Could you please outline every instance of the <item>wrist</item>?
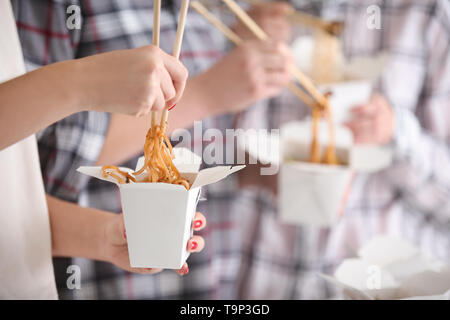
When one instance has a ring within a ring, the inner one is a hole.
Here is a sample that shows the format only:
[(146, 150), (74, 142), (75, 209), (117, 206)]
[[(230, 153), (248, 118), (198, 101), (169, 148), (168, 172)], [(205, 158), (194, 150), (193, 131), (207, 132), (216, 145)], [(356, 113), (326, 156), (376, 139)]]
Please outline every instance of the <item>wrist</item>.
[(211, 81), (211, 78), (208, 71), (190, 79), (187, 86), (184, 97), (189, 98), (189, 92), (193, 92), (196, 93), (194, 101), (193, 101), (195, 106), (201, 109), (200, 112), (203, 116), (203, 118), (214, 116), (220, 114), (224, 112), (223, 99), (220, 92), (217, 92), (217, 86), (215, 85), (215, 81)]
[[(61, 117), (65, 117), (74, 113), (81, 111), (80, 102), (80, 96), (78, 88), (75, 84), (78, 83), (76, 72), (72, 61), (63, 61), (61, 62), (57, 62), (31, 72), (27, 76), (37, 79), (38, 83), (37, 87), (41, 95), (46, 95), (50, 101), (54, 103), (56, 109), (53, 111)], [(43, 82), (42, 79), (46, 79)]]
[(111, 239), (110, 240), (111, 229), (114, 228), (114, 219), (116, 218), (116, 214), (103, 212), (100, 222), (99, 220), (94, 227), (95, 229), (93, 237), (93, 253), (94, 259), (107, 262), (111, 262), (111, 258), (108, 249), (110, 245)]
[(68, 87), (70, 99), (76, 112), (89, 111), (93, 111), (93, 107), (92, 90), (95, 90), (95, 86), (89, 83), (88, 78), (86, 75), (89, 74), (89, 67), (84, 59), (77, 59), (69, 61), (62, 63), (67, 63), (68, 73), (70, 76), (69, 83)]

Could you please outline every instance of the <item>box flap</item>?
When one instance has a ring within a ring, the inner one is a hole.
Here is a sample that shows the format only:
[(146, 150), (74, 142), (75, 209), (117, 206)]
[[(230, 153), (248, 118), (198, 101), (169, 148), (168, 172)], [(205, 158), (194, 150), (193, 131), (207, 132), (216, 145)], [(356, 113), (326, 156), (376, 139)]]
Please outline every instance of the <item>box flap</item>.
[(350, 298), (350, 299), (359, 300), (374, 300), (374, 297), (371, 296), (363, 291), (354, 288), (343, 283), (328, 275), (321, 273), (317, 274), (325, 280), (331, 284), (343, 290), (344, 295)]
[[(388, 271), (376, 265), (358, 258), (351, 258), (349, 259), (345, 259), (338, 267), (335, 272), (334, 277), (340, 282), (357, 289), (366, 291), (371, 290), (389, 289), (398, 288), (399, 284)], [(371, 283), (371, 280), (377, 280), (379, 283)]]
[[(117, 185), (121, 185), (117, 182), (117, 180), (110, 176), (104, 177), (103, 178), (102, 171), (102, 167), (100, 166), (82, 166), (77, 169), (78, 173), (79, 172), (86, 175), (97, 178), (101, 180), (102, 180), (114, 183)], [(128, 168), (120, 167), (119, 167), (120, 170), (130, 173), (130, 175), (134, 171)]]
[(381, 75), (384, 70), (384, 68), (387, 64), (389, 57), (389, 53), (383, 52), (375, 56), (364, 56), (356, 57), (349, 61), (344, 68), (344, 73), (347, 78), (360, 79), (366, 79), (372, 81), (376, 81)]
[(367, 103), (369, 101), (372, 94), (372, 82), (368, 80), (353, 80), (349, 81), (344, 81), (335, 83), (331, 83), (319, 86), (320, 91), (324, 93), (329, 92), (333, 92), (329, 99), (330, 106), (333, 112), (333, 119), (335, 123), (341, 124), (352, 119), (351, 109), (359, 105)]
[[(201, 162), (201, 158), (186, 148), (174, 148), (174, 151), (176, 158), (174, 162), (183, 177), (187, 179), (192, 184), (191, 189), (214, 183), (224, 178), (233, 173), (243, 169), (246, 165), (234, 166), (219, 166), (198, 171)], [(109, 176), (105, 178), (103, 177), (101, 167), (100, 166), (92, 167), (82, 166), (77, 169), (78, 172), (106, 181), (120, 185), (115, 179)], [(144, 157), (140, 157), (136, 166), (139, 170), (142, 166), (144, 161)], [(128, 168), (118, 168), (131, 174), (135, 171)], [(140, 176), (136, 177), (139, 179)]]
[(172, 148), (175, 156), (173, 162), (179, 171), (185, 173), (196, 173), (199, 171), (202, 161), (201, 157), (196, 154), (187, 148)]
[(220, 166), (204, 169), (199, 172), (191, 188), (195, 188), (203, 186), (214, 183), (226, 177), (231, 174), (243, 169), (246, 165), (242, 165), (238, 166)]
[(352, 149), (350, 153), (350, 160), (351, 168), (356, 171), (361, 172), (365, 172), (370, 173), (374, 172), (379, 171), (390, 166), (392, 162), (393, 154), (391, 148), (375, 145), (355, 145)]
[(450, 286), (450, 268), (443, 269), (439, 272), (431, 271), (424, 271), (411, 276), (404, 280), (401, 285), (401, 289), (402, 293), (405, 297), (410, 296), (423, 296), (440, 295), (444, 293), (449, 290)]
[(402, 239), (393, 236), (383, 235), (377, 235), (360, 249), (358, 252), (358, 256), (366, 262), (383, 267), (398, 261), (404, 261), (420, 253), (419, 250), (415, 247)]
[(145, 158), (146, 157), (142, 156), (140, 158), (139, 156), (136, 166), (135, 171), (137, 171), (141, 169), (144, 164)]

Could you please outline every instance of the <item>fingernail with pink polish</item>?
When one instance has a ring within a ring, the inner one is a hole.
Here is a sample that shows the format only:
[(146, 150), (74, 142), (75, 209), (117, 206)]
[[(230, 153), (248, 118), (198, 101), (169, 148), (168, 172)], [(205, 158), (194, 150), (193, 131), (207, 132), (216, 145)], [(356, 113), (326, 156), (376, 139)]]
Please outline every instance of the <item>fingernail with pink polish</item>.
[(195, 241), (191, 241), (190, 248), (191, 250), (195, 250), (198, 246), (198, 243)]
[(196, 220), (195, 222), (194, 220), (194, 228), (200, 228), (203, 224), (204, 223), (200, 220)]

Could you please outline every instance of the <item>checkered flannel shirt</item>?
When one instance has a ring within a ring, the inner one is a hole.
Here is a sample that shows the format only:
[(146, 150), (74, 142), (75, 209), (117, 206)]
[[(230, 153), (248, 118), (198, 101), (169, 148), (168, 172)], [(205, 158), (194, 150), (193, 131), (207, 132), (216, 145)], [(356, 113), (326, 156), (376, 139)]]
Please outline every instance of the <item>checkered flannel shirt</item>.
[[(205, 193), (208, 202), (200, 202), (199, 209), (207, 214), (209, 226), (202, 234), (208, 242), (204, 252), (190, 256), (191, 273), (182, 278), (166, 271), (156, 276), (143, 276), (126, 273), (107, 264), (81, 259), (74, 259), (82, 268), (82, 289), (74, 292), (65, 289), (65, 268), (56, 269), (62, 280), (60, 290), (62, 298), (324, 298), (333, 295), (333, 291), (314, 275), (316, 271), (329, 272), (345, 257), (353, 255), (356, 248), (378, 231), (400, 234), (443, 258), (448, 258), (448, 225), (435, 222), (437, 216), (445, 216), (445, 206), (430, 207), (438, 202), (428, 200), (430, 195), (445, 197), (448, 183), (445, 173), (449, 163), (446, 157), (446, 122), (445, 104), (448, 100), (448, 29), (448, 5), (438, 1), (418, 1), (406, 2), (398, 0), (388, 5), (383, 1), (363, 1), (325, 3), (318, 1), (297, 3), (299, 8), (343, 17), (350, 26), (345, 38), (346, 56), (372, 54), (387, 49), (392, 53), (392, 67), (383, 79), (381, 88), (395, 107), (398, 119), (396, 141), (396, 165), (404, 169), (402, 177), (394, 167), (375, 175), (358, 175), (354, 182), (350, 199), (343, 219), (332, 229), (288, 226), (280, 223), (276, 215), (276, 199), (266, 189), (244, 189), (236, 193), (236, 179), (230, 178), (207, 189)], [(99, 52), (142, 45), (151, 42), (151, 4), (142, 1), (102, 2), (81, 2), (85, 17), (81, 31), (68, 31), (64, 25), (66, 1), (23, 1), (14, 2), (25, 56), (32, 67), (65, 59), (93, 54)], [(95, 113), (84, 113), (66, 119), (41, 133), (40, 146), (47, 191), (65, 199), (116, 212), (121, 211), (117, 191), (105, 184), (85, 180), (74, 172), (77, 166), (95, 164), (107, 127), (108, 115)], [(199, 19), (188, 19), (186, 37), (183, 44), (182, 59), (192, 74), (205, 69), (218, 58), (219, 53), (210, 54), (219, 47), (212, 40), (221, 37)], [(272, 128), (286, 121), (304, 117), (307, 112), (290, 95), (285, 94), (272, 100), (268, 108), (261, 106), (248, 111), (244, 126), (249, 126), (254, 118), (265, 118)], [(369, 32), (365, 25), (366, 7), (374, 2), (382, 9), (383, 29)], [(174, 34), (175, 11), (165, 8), (162, 23), (162, 47), (172, 45), (173, 39), (163, 34)], [(226, 128), (232, 126), (229, 116), (205, 122), (211, 127)], [(427, 116), (428, 122), (419, 117), (419, 107), (427, 106), (436, 117)], [(440, 163), (431, 163), (429, 153), (420, 150), (431, 150), (440, 156), (431, 159)], [(415, 71), (415, 76), (405, 78), (403, 68), (406, 63), (408, 72)], [(427, 30), (426, 34), (405, 32), (409, 28)], [(405, 180), (406, 175), (417, 178), (420, 171), (421, 181)], [(433, 62), (441, 67), (439, 75), (430, 66)], [(428, 42), (413, 38), (414, 34), (422, 34)], [(416, 190), (425, 191), (428, 197), (418, 197)], [(211, 38), (200, 42), (195, 33)], [(441, 170), (439, 175), (433, 174), (438, 166)]]

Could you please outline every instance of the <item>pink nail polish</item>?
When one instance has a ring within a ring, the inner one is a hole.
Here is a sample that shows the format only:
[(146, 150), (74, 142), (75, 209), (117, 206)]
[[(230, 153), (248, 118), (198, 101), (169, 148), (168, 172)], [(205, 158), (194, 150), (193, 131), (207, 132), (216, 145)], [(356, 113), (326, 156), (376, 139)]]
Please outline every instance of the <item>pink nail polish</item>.
[(189, 273), (189, 268), (186, 264), (186, 267), (183, 272), (183, 275), (185, 275)]
[(169, 111), (173, 109), (176, 105), (175, 103), (173, 106), (172, 106), (168, 109)]
[(198, 243), (195, 241), (191, 241), (191, 248), (189, 249), (194, 250), (198, 247)]

